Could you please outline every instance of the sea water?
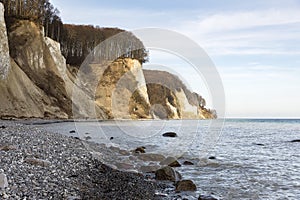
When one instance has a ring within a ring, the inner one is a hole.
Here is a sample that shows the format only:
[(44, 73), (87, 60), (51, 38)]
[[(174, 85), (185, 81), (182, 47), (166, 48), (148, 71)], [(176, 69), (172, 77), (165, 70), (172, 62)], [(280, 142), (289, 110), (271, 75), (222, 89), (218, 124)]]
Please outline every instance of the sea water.
[[(146, 121), (114, 121), (92, 122), (71, 122), (43, 125), (47, 130), (70, 135), (70, 130), (76, 130), (77, 137), (84, 138), (87, 134), (92, 141), (129, 150), (141, 146), (146, 146), (146, 152), (158, 153), (167, 156), (175, 156), (182, 162), (186, 160), (191, 161), (196, 165), (184, 166), (176, 169), (182, 174), (184, 179), (192, 179), (196, 184), (198, 189), (197, 193), (202, 194), (213, 195), (221, 199), (300, 199), (300, 143), (290, 141), (300, 139), (300, 120), (276, 119), (228, 119), (222, 127), (213, 125), (212, 121), (186, 120)], [(177, 133), (178, 137), (174, 138), (166, 138), (161, 135), (169, 131)]]

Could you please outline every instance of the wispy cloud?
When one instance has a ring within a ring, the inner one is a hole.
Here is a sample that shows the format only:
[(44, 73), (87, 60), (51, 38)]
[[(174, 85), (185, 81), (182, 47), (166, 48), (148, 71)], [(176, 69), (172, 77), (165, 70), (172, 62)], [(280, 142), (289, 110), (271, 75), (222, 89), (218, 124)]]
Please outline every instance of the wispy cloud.
[(260, 55), (264, 54), (283, 55), (299, 55), (300, 53), (299, 48), (295, 45), (295, 41), (300, 41), (300, 14), (299, 9), (294, 8), (290, 9), (278, 10), (273, 9), (265, 10), (258, 10), (250, 12), (230, 12), (206, 16), (192, 21), (184, 22), (180, 30), (193, 38), (207, 50), (210, 54), (219, 55)]
[(223, 31), (244, 29), (262, 26), (266, 26), (288, 24), (300, 22), (300, 14), (299, 9), (290, 9), (280, 10), (270, 9), (272, 10), (267, 10), (247, 12), (232, 12), (212, 15), (208, 17), (202, 18), (198, 20), (190, 22), (187, 22), (187, 25), (197, 29), (203, 33), (209, 33), (219, 31)]

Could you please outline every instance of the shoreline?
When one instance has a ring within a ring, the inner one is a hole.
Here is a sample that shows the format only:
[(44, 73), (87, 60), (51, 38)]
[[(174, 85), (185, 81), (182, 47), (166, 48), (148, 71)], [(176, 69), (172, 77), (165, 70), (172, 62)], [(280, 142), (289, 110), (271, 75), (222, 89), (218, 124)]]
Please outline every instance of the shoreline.
[[(38, 128), (27, 126), (16, 121), (1, 121), (1, 126), (5, 127), (0, 130), (1, 141), (0, 142), (0, 155), (1, 161), (0, 166), (7, 178), (9, 186), (5, 189), (0, 189), (0, 196), (4, 199), (40, 199), (46, 198), (59, 199), (161, 199), (170, 199), (161, 195), (168, 186), (153, 179), (145, 174), (120, 171), (112, 168), (104, 164), (94, 157), (85, 147), (81, 140), (60, 134), (50, 133)], [(98, 145), (105, 153), (104, 146)]]

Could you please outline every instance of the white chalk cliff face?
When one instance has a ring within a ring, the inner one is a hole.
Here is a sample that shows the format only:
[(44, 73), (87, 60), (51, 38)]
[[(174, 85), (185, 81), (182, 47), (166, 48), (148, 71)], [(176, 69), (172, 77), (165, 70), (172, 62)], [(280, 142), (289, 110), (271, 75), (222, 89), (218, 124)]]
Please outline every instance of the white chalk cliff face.
[[(5, 57), (2, 54), (8, 55), (9, 60), (11, 60), (11, 67), (8, 71), (8, 75), (2, 80), (0, 80), (0, 91), (1, 95), (0, 104), (0, 117), (5, 118), (71, 118), (73, 117), (73, 110), (76, 114), (77, 118), (87, 118), (91, 116), (103, 119), (107, 118), (105, 113), (98, 107), (95, 104), (91, 97), (84, 92), (79, 87), (75, 86), (72, 79), (70, 79), (71, 74), (66, 67), (66, 61), (60, 51), (60, 44), (49, 38), (45, 38), (42, 32), (34, 23), (27, 21), (19, 21), (12, 26), (9, 33), (8, 41), (1, 38), (1, 45), (9, 42), (12, 59), (9, 56), (9, 50), (7, 48), (1, 52), (1, 59)], [(84, 101), (79, 101), (80, 105), (72, 105), (72, 99), (73, 91), (76, 91), (76, 95)]]
[(4, 7), (2, 3), (0, 3), (0, 81), (2, 78), (2, 80), (6, 78), (10, 67), (10, 63), (9, 48), (7, 35), (6, 26), (4, 18)]
[(119, 59), (113, 62), (108, 66), (105, 69), (103, 73), (100, 77), (98, 85), (96, 91), (96, 102), (100, 107), (105, 109), (108, 114), (110, 118), (119, 119), (129, 119), (146, 118), (150, 118), (149, 111), (150, 105), (146, 86), (141, 64), (137, 60), (126, 58), (124, 59)]
[(111, 62), (107, 61), (100, 64), (93, 62), (84, 62), (82, 71), (66, 65), (66, 60), (62, 55), (59, 43), (44, 36), (43, 31), (35, 23), (25, 20), (16, 21), (7, 28), (4, 19), (4, 11), (3, 6), (0, 2), (0, 118), (58, 118), (62, 119), (71, 118), (80, 119), (84, 118), (101, 119), (144, 119), (159, 118), (163, 119), (200, 118), (214, 118), (210, 111), (204, 108), (201, 96), (192, 94), (177, 77), (166, 72), (152, 71), (143, 71), (139, 61), (131, 58), (121, 58)]

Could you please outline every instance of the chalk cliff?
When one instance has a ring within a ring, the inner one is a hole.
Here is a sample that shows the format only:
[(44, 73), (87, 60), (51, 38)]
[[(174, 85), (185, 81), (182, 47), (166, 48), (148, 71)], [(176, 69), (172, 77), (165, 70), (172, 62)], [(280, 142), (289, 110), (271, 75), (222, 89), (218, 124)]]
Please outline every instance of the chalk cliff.
[(4, 19), (4, 9), (0, 2), (0, 118), (58, 118), (62, 119), (71, 118), (123, 119), (149, 119), (153, 118), (168, 119), (193, 119), (197, 118), (204, 119), (216, 117), (214, 112), (205, 108), (205, 100), (199, 95), (189, 91), (179, 78), (167, 72), (143, 70), (140, 61), (130, 58), (122, 58), (112, 61), (105, 61), (100, 64), (92, 63), (87, 63), (87, 68), (81, 71), (66, 64), (66, 60), (62, 54), (60, 44), (44, 35), (41, 27), (28, 20), (17, 20), (7, 28)]
[(6, 78), (8, 71), (10, 67), (10, 63), (9, 50), (6, 26), (4, 18), (4, 7), (2, 3), (0, 3), (0, 81), (2, 78), (2, 80)]
[(144, 70), (144, 75), (146, 80), (148, 93), (151, 105), (152, 105), (150, 113), (156, 118), (169, 119), (211, 119), (217, 117), (215, 112), (206, 108), (205, 101), (200, 95), (196, 93), (192, 93), (183, 83), (177, 76), (165, 71), (149, 70)]

